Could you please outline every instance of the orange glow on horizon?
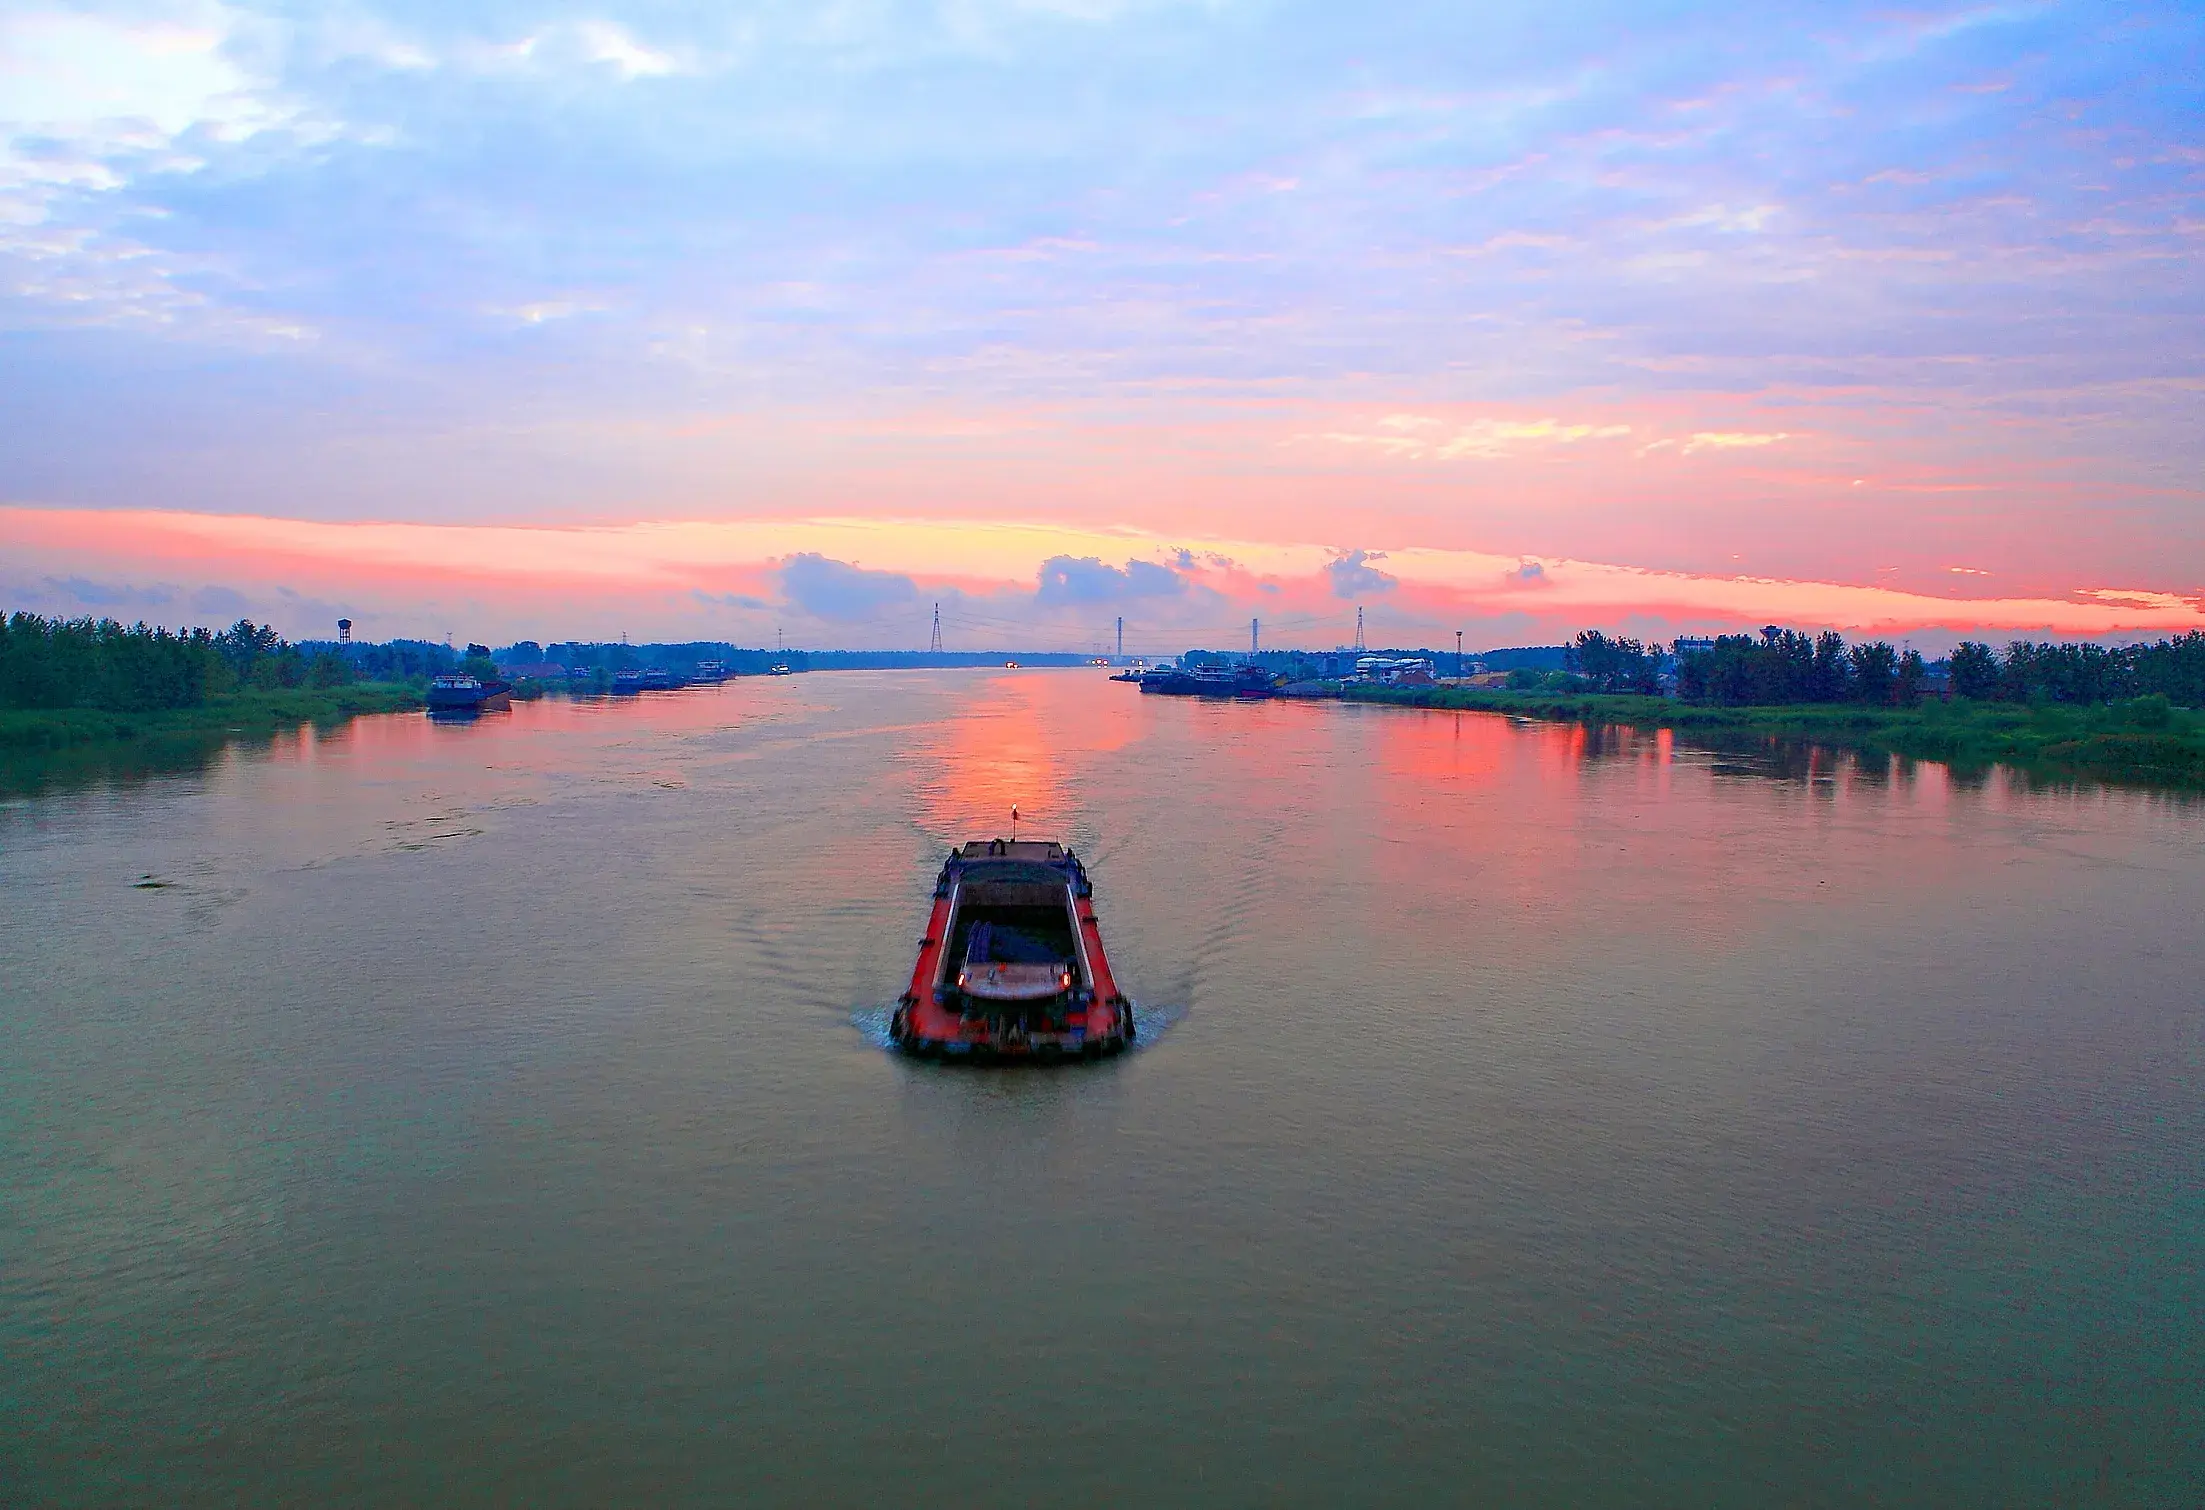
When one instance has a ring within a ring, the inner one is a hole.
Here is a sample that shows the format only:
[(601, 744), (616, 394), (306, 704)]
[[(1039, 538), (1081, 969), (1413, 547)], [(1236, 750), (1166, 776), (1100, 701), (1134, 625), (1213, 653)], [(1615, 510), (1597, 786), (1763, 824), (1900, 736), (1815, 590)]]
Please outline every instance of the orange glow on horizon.
[[(11, 559), (50, 576), (120, 572), (170, 583), (180, 577), (386, 607), (389, 617), (489, 610), (538, 622), (554, 614), (653, 618), (675, 613), (689, 594), (728, 604), (733, 623), (751, 633), (798, 612), (776, 598), (781, 564), (809, 552), (906, 581), (905, 596), (961, 595), (1017, 634), (1019, 623), (1107, 621), (1114, 606), (1095, 598), (1045, 604), (1033, 592), (1040, 563), (1055, 557), (1158, 564), (1175, 570), (1188, 591), (1137, 604), (1152, 622), (1217, 625), (1254, 615), (1279, 623), (1340, 619), (1353, 611), (1327, 575), (1341, 553), (1322, 544), (1163, 536), (1128, 529), (948, 520), (821, 518), (530, 526), (321, 521), (177, 512), (0, 508), (0, 542)], [(1675, 625), (1783, 623), (1895, 635), (1918, 629), (2087, 635), (2205, 629), (2205, 601), (2173, 592), (2078, 583), (2065, 597), (1945, 596), (1866, 584), (1698, 574), (1556, 557), (1538, 561), (1477, 551), (1410, 548), (1370, 553), (1370, 602), (1401, 621), (1441, 624), (1502, 615), (1552, 634), (1635, 619)], [(1290, 628), (1266, 638), (1275, 645), (1297, 642)], [(567, 633), (603, 633), (578, 623)]]

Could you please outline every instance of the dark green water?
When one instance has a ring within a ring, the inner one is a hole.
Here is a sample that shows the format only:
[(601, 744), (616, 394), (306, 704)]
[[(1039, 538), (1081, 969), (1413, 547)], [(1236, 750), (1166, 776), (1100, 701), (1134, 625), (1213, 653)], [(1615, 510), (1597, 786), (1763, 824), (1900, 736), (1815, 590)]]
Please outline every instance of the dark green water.
[[(536, 704), (468, 727), (379, 718), (178, 773), (15, 798), (0, 816), (0, 1499), (11, 1504), (910, 1504), (2195, 1505), (2205, 1500), (2204, 808), (2131, 794), (2047, 791), (1839, 761), (1766, 769), (1636, 736), (1404, 710), (1148, 699), (1087, 672), (820, 675), (601, 705)], [(938, 857), (950, 840), (995, 833), (1011, 803), (1089, 858), (1112, 958), (1151, 1026), (1138, 1054), (1067, 1072), (942, 1069), (884, 1053), (876, 1008), (902, 988)]]

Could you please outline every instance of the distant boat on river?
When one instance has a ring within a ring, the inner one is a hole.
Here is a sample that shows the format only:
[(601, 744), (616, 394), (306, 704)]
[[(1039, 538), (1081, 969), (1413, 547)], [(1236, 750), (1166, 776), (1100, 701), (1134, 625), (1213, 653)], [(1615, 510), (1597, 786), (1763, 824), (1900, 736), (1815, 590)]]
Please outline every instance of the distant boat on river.
[(510, 708), (511, 684), (501, 680), (483, 681), (468, 673), (446, 673), (433, 677), (427, 693), (427, 707), (431, 714), (471, 714)]

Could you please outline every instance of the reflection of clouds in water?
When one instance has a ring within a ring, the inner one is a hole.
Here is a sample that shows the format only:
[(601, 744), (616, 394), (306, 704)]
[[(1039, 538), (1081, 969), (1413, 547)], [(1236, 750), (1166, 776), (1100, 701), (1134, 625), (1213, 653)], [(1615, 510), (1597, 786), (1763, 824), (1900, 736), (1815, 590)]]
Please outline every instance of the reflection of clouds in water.
[[(1187, 1016), (1185, 1005), (1153, 1005), (1136, 1001), (1133, 1005), (1136, 1033), (1135, 1041), (1123, 1052), (1138, 1053), (1154, 1046), (1167, 1031)], [(850, 1015), (850, 1023), (869, 1044), (884, 1051), (896, 1051), (888, 1029), (896, 1006), (892, 1003), (856, 1008)], [(1074, 1068), (1086, 1061), (1064, 1060), (1062, 1068)], [(945, 1059), (941, 1063), (956, 1063), (955, 1059)]]

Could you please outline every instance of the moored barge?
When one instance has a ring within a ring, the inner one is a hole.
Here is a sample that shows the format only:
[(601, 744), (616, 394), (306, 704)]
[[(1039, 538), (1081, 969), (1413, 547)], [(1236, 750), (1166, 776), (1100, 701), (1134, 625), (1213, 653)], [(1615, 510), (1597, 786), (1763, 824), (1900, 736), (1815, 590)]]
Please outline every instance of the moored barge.
[(435, 676), (431, 681), (426, 697), (427, 710), (434, 715), (467, 715), (510, 708), (511, 684), (497, 679), (485, 681), (467, 673), (446, 673)]
[(1071, 850), (1055, 842), (994, 840), (968, 842), (949, 856), (937, 880), (930, 916), (910, 982), (891, 1019), (890, 1037), (905, 1052), (924, 1058), (1055, 1061), (1099, 1058), (1126, 1048), (1137, 1034), (1131, 1001), (1119, 991), (1106, 960), (1085, 867)]

